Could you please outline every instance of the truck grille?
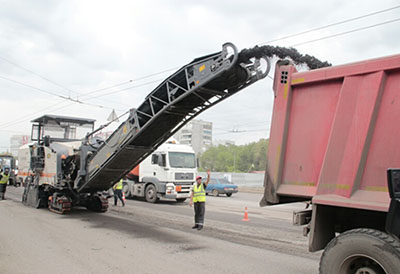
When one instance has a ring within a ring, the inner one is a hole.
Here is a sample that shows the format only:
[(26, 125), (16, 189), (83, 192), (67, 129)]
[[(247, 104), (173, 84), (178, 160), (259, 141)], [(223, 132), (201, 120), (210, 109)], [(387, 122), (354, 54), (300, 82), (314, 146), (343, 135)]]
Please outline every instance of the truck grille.
[(188, 184), (176, 184), (176, 191), (179, 193), (189, 193), (191, 189), (192, 184), (190, 183)]
[(194, 173), (188, 173), (178, 172), (176, 173), (175, 174), (175, 180), (193, 180), (194, 178)]

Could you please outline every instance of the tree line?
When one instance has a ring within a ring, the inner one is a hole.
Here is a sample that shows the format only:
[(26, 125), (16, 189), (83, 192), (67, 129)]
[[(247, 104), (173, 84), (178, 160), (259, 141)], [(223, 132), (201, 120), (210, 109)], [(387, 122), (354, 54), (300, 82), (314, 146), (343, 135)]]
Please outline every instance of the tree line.
[(225, 145), (213, 146), (200, 155), (200, 166), (199, 170), (202, 171), (209, 169), (216, 172), (247, 172), (265, 170), (266, 168), (267, 152), (269, 139), (260, 139), (259, 141), (240, 146), (232, 145)]

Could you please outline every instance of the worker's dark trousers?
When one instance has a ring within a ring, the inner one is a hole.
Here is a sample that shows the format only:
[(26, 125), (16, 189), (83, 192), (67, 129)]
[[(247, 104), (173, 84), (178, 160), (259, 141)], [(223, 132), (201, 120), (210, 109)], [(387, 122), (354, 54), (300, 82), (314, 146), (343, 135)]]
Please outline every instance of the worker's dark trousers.
[(114, 191), (114, 204), (116, 207), (118, 199), (118, 197), (121, 201), (123, 206), (124, 206), (124, 202), (122, 196), (122, 190), (116, 189)]
[(7, 184), (0, 184), (0, 198), (1, 200), (5, 199), (5, 195)]
[(199, 225), (203, 226), (204, 222), (205, 210), (205, 202), (196, 202), (194, 203), (195, 219), (195, 225)]

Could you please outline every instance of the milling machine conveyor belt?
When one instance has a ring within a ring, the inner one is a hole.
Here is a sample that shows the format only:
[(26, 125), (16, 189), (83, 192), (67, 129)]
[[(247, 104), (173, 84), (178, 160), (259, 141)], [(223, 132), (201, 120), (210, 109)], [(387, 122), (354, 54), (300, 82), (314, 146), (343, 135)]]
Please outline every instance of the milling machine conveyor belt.
[(106, 190), (136, 166), (185, 124), (206, 109), (218, 103), (267, 75), (270, 67), (269, 60), (265, 58), (266, 65), (262, 67), (259, 59), (251, 59), (244, 63), (238, 63), (238, 53), (236, 47), (230, 43), (225, 43), (221, 52), (198, 58), (182, 68), (165, 80), (147, 96), (144, 102), (136, 109), (131, 110), (130, 116), (106, 141), (89, 159), (87, 165), (87, 173), (76, 185), (77, 192), (86, 192)]

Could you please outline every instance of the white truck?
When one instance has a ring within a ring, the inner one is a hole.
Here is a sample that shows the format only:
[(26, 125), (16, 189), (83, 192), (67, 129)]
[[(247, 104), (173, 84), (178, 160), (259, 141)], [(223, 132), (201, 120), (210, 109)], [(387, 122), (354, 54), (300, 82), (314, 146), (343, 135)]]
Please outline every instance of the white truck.
[(128, 174), (124, 180), (123, 192), (126, 197), (142, 197), (148, 202), (155, 203), (161, 198), (175, 199), (178, 202), (183, 202), (190, 197), (190, 192), (197, 173), (197, 163), (195, 154), (192, 148), (188, 145), (178, 144), (174, 141), (167, 141), (132, 170)]

